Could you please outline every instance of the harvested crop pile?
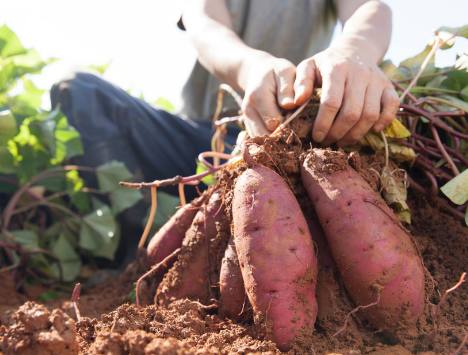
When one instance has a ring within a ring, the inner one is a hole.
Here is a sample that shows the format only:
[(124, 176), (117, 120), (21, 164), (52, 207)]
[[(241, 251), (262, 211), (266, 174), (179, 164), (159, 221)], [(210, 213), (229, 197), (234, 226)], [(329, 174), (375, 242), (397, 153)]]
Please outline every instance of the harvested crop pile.
[[(5, 287), (0, 290), (0, 308), (6, 312), (0, 319), (0, 342), (3, 353), (74, 354), (78, 352), (94, 354), (143, 354), (266, 352), (325, 353), (329, 352), (382, 354), (432, 351), (436, 353), (462, 352), (466, 338), (466, 286), (457, 282), (468, 267), (467, 230), (459, 221), (439, 209), (416, 190), (410, 189), (408, 202), (412, 216), (412, 225), (403, 224), (383, 197), (385, 169), (390, 169), (395, 184), (405, 177), (400, 168), (383, 153), (364, 150), (359, 153), (312, 147), (308, 134), (317, 105), (313, 102), (288, 126), (271, 136), (245, 140), (240, 157), (218, 168), (217, 182), (194, 201), (182, 207), (149, 242), (146, 254), (117, 278), (95, 289), (85, 290), (80, 300), (54, 302), (47, 305), (8, 299), (13, 293), (11, 280), (5, 278)], [(128, 294), (136, 280), (137, 305), (129, 304)], [(180, 177), (171, 182), (180, 183)]]

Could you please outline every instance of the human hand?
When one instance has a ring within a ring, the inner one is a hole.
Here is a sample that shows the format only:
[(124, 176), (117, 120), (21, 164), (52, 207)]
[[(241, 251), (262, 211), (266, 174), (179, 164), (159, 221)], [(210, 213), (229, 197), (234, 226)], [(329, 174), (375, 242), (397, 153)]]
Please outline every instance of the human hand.
[(246, 69), (242, 86), (245, 92), (242, 107), (244, 118), (244, 122), (249, 133), (256, 136), (268, 134), (269, 132), (274, 131), (281, 122), (283, 118), (280, 109), (291, 109), (295, 107), (293, 86), (296, 68), (289, 60), (277, 58), (265, 52), (257, 52), (249, 58), (245, 60), (244, 65)]
[(297, 106), (303, 103), (312, 95), (314, 87), (322, 86), (320, 107), (314, 125), (312, 135), (313, 139), (326, 145), (337, 142), (340, 146), (354, 143), (361, 139), (371, 128), (378, 132), (384, 129), (394, 118), (399, 107), (399, 99), (390, 81), (380, 69), (374, 64), (368, 62), (344, 48), (336, 47), (331, 47), (303, 61), (297, 67), (294, 88), (295, 95), (294, 102)]

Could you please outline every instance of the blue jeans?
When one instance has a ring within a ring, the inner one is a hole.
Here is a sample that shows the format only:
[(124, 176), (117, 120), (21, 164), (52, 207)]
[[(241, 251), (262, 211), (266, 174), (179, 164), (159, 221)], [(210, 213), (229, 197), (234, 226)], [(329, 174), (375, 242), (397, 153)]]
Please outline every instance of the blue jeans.
[[(52, 107), (59, 105), (71, 124), (80, 132), (84, 147), (84, 155), (80, 157), (78, 163), (89, 166), (96, 166), (112, 160), (122, 161), (133, 174), (139, 179), (146, 181), (169, 178), (178, 175), (190, 175), (195, 173), (197, 156), (200, 152), (210, 150), (210, 143), (212, 132), (211, 122), (188, 120), (155, 108), (143, 101), (130, 95), (120, 88), (94, 75), (86, 73), (76, 73), (73, 78), (62, 81), (54, 85), (51, 90)], [(229, 128), (226, 143), (233, 145), (239, 130), (235, 128)], [(187, 187), (187, 197), (195, 197), (195, 190)], [(170, 188), (167, 192), (176, 193), (176, 188)]]

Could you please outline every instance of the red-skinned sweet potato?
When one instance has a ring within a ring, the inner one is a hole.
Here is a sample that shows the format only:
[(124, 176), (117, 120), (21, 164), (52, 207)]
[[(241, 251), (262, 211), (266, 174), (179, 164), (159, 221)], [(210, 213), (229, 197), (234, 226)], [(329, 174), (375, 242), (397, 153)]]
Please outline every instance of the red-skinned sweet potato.
[(150, 266), (157, 264), (163, 260), (175, 250), (181, 247), (186, 232), (190, 226), (200, 206), (201, 199), (197, 199), (178, 209), (176, 213), (165, 223), (151, 239), (147, 247), (147, 261)]
[(222, 260), (219, 283), (220, 285), (220, 314), (234, 320), (240, 320), (243, 314), (248, 308), (248, 303), (247, 296), (245, 292), (244, 284), (236, 250), (233, 239), (231, 238), (226, 249), (225, 254)]
[(224, 250), (229, 238), (229, 227), (222, 204), (222, 200), (219, 192), (213, 192), (207, 204), (201, 206), (185, 236), (177, 261), (165, 276), (157, 291), (156, 298), (159, 303), (166, 303), (173, 299), (180, 299), (187, 298), (206, 303), (212, 298), (214, 291), (214, 286), (219, 280), (219, 267)]
[(267, 335), (272, 338), (281, 350), (288, 350), (294, 343), (313, 331), (317, 310), (315, 291), (317, 272), (317, 265), (312, 238), (303, 214), (294, 195), (286, 183), (277, 173), (266, 167), (258, 165), (246, 170), (236, 181), (232, 206), (234, 239), (247, 295), (252, 306), (256, 323), (266, 325)]
[(399, 223), (392, 211), (383, 200), (356, 171), (349, 166), (345, 153), (320, 149), (313, 149), (305, 159), (302, 169), (302, 181), (314, 206), (326, 236), (328, 244), (348, 292), (357, 305), (368, 305), (378, 301), (376, 306), (368, 307), (363, 311), (368, 320), (378, 328), (391, 330), (401, 325), (414, 323), (423, 312), (425, 296), (425, 286), (423, 265), (409, 235)]

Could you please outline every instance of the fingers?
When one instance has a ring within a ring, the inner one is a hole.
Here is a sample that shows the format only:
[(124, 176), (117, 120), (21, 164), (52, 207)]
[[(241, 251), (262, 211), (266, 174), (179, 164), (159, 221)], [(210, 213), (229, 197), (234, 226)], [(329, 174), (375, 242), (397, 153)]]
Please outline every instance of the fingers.
[(342, 138), (359, 122), (363, 111), (367, 83), (368, 77), (361, 77), (357, 75), (349, 77), (345, 87), (343, 102), (342, 106), (326, 138), (323, 142), (324, 146), (338, 141)]
[(322, 142), (327, 135), (332, 125), (336, 115), (341, 106), (343, 98), (346, 73), (344, 72), (344, 68), (340, 66), (336, 66), (334, 67), (321, 72), (322, 80), (322, 88), (321, 101), (319, 109), (313, 129), (312, 136), (316, 142)]
[(389, 125), (394, 118), (395, 118), (399, 108), (400, 102), (397, 94), (393, 87), (386, 87), (383, 91), (381, 98), (381, 102), (382, 108), (380, 116), (378, 120), (373, 127), (376, 132), (382, 131), (385, 127)]
[(294, 90), (293, 85), (296, 73), (296, 68), (291, 62), (284, 60), (274, 69), (277, 88), (277, 101), (280, 106), (284, 109), (292, 109), (295, 107), (294, 98)]
[(382, 87), (373, 81), (369, 85), (366, 90), (362, 112), (358, 121), (339, 142), (339, 145), (343, 146), (355, 143), (361, 139), (373, 126), (379, 120), (380, 110), (380, 105), (382, 93)]
[(295, 91), (294, 101), (295, 105), (301, 105), (312, 95), (314, 86), (315, 72), (316, 67), (313, 58), (305, 60), (299, 64), (296, 70), (296, 74), (294, 84), (294, 93)]
[(265, 126), (261, 117), (256, 111), (253, 107), (247, 106), (243, 112), (244, 116), (244, 122), (247, 131), (250, 137), (254, 137), (259, 136), (266, 135), (269, 133)]

